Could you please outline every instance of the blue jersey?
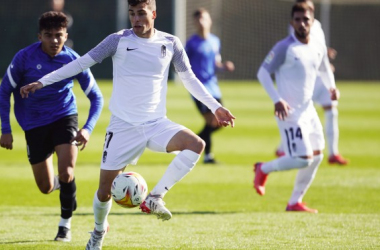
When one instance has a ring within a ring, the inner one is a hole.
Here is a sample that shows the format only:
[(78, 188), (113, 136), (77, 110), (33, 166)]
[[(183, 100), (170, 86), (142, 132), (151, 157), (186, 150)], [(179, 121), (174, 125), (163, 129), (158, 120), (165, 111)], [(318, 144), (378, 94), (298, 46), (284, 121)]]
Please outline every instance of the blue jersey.
[(41, 42), (37, 42), (19, 51), (13, 59), (7, 70), (0, 86), (0, 116), (1, 120), (2, 134), (11, 133), (10, 118), (10, 99), (12, 92), (14, 99), (14, 110), (17, 121), (24, 131), (34, 128), (49, 124), (65, 116), (77, 114), (76, 99), (72, 90), (73, 84), (73, 79), (76, 78), (80, 84), (82, 89), (90, 101), (91, 105), (88, 119), (83, 128), (92, 131), (101, 112), (103, 105), (103, 97), (91, 72), (89, 69), (73, 77), (41, 89), (25, 99), (21, 98), (20, 91), (21, 87), (38, 80), (48, 73), (58, 69), (79, 57), (78, 54), (68, 47), (64, 46), (61, 52), (52, 58), (41, 49)]
[(216, 66), (215, 64), (217, 57), (220, 57), (220, 41), (218, 37), (212, 34), (209, 35), (207, 39), (204, 39), (199, 36), (195, 34), (196, 35), (191, 36), (187, 42), (185, 47), (187, 55), (188, 55), (192, 69), (198, 79), (203, 83), (205, 87), (211, 95), (215, 98), (221, 98), (221, 93), (216, 75)]

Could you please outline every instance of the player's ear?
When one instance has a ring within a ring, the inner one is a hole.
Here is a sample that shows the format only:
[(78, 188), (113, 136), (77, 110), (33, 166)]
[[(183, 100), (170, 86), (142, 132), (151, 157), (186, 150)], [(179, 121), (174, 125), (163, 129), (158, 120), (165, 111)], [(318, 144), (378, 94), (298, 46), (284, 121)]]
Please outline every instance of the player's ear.
[(42, 37), (41, 33), (36, 34), (38, 35), (38, 40), (41, 41)]
[(156, 19), (157, 15), (155, 9), (153, 12), (152, 10), (153, 18), (154, 19)]

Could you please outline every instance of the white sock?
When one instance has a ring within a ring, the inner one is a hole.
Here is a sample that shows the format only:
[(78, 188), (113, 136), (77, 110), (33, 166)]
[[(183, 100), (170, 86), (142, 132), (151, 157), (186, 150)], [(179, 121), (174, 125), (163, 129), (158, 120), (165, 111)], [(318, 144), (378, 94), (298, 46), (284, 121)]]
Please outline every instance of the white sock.
[(178, 154), (169, 165), (166, 171), (160, 180), (151, 192), (152, 195), (159, 195), (162, 197), (164, 197), (168, 190), (184, 177), (187, 174), (191, 171), (200, 157), (200, 155), (190, 150), (184, 150)]
[(66, 227), (66, 228), (70, 229), (71, 227), (71, 218), (66, 219), (62, 218), (61, 219), (58, 226)]
[(325, 110), (325, 129), (327, 142), (328, 146), (329, 156), (339, 154), (338, 147), (339, 136), (338, 117), (338, 111), (336, 107), (332, 107), (332, 109), (330, 110)]
[(263, 163), (261, 170), (266, 174), (267, 174), (274, 171), (282, 171), (297, 168), (302, 168), (307, 166), (311, 163), (312, 159), (307, 159), (296, 157), (284, 156), (268, 162)]
[(54, 187), (53, 185), (53, 191), (56, 190), (60, 189), (59, 177), (58, 176), (54, 176), (54, 185), (53, 183)]
[(97, 194), (97, 190), (94, 195), (93, 206), (95, 222), (95, 227), (96, 231), (101, 232), (102, 232), (106, 230), (108, 226), (107, 217), (111, 209), (112, 205), (112, 199), (106, 202), (103, 202), (99, 201)]
[(313, 160), (311, 164), (305, 168), (299, 170), (296, 177), (293, 191), (291, 197), (289, 201), (289, 205), (294, 205), (294, 204), (302, 202), (302, 200), (307, 191), (311, 184), (316, 174), (318, 168), (323, 159), (323, 154), (313, 156)]

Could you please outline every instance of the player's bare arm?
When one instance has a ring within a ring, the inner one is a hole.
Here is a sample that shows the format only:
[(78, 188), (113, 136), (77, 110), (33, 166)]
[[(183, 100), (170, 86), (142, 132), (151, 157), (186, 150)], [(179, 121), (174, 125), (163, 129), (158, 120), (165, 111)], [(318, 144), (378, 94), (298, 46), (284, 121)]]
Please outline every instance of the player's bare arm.
[(12, 150), (13, 148), (13, 137), (11, 133), (7, 133), (9, 134), (2, 134), (0, 140), (0, 146), (6, 149)]
[(282, 100), (281, 100), (276, 103), (275, 102), (274, 109), (275, 114), (280, 120), (284, 120), (287, 117), (289, 113), (290, 107), (286, 101)]
[(23, 99), (24, 98), (28, 98), (29, 93), (33, 93), (37, 90), (42, 88), (43, 86), (44, 85), (40, 82), (35, 82), (28, 84), (20, 88), (20, 93)]
[(231, 125), (232, 129), (234, 126), (234, 120), (235, 118), (229, 110), (223, 107), (219, 107), (215, 112), (215, 117), (217, 118), (219, 125), (226, 127), (226, 126)]

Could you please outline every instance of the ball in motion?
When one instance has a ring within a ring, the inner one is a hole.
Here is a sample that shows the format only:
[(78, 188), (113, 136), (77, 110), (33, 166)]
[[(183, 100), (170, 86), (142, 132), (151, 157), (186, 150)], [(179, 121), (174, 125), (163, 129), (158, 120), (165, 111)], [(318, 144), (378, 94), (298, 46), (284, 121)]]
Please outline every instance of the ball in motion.
[(116, 176), (112, 184), (111, 191), (112, 196), (115, 202), (119, 205), (126, 208), (132, 208), (140, 205), (145, 199), (147, 195), (148, 187), (143, 177), (139, 174), (135, 172), (126, 172), (120, 174)]

